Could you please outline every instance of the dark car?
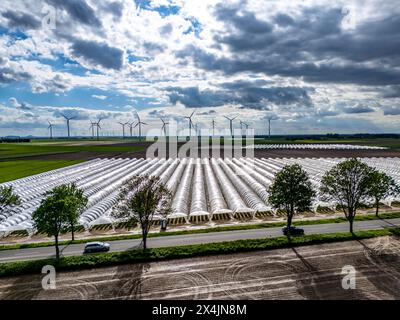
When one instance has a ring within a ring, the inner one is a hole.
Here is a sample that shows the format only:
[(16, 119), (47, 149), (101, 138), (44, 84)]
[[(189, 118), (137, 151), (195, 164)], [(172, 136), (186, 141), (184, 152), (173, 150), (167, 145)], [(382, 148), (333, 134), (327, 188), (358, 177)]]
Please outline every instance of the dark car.
[(106, 252), (110, 250), (110, 244), (103, 242), (90, 242), (85, 245), (84, 253), (102, 252)]
[[(290, 226), (290, 235), (304, 235), (304, 229), (298, 227), (292, 226)], [(282, 231), (284, 235), (287, 235), (288, 233), (288, 228), (287, 226), (283, 228), (282, 227)]]

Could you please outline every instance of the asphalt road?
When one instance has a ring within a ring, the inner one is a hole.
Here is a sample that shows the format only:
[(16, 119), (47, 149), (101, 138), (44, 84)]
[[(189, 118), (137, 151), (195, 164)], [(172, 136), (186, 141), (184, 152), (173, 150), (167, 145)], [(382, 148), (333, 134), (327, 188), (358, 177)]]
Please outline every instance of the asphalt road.
[[(163, 247), (210, 243), (239, 240), (252, 239), (261, 239), (259, 238), (282, 236), (281, 228), (264, 228), (262, 229), (257, 229), (230, 231), (184, 235), (148, 238), (148, 247), (152, 248)], [(43, 247), (39, 248), (34, 248), (10, 250), (0, 250), (0, 263), (16, 261), (44, 259), (54, 257), (55, 251), (54, 247)], [(354, 231), (381, 229), (400, 226), (400, 218), (383, 220), (385, 219), (354, 222)], [(349, 223), (334, 223), (332, 224), (322, 224), (301, 226), (305, 229), (305, 234), (322, 234), (340, 232), (345, 232), (349, 230)], [(110, 242), (111, 246), (110, 252), (120, 252), (136, 248), (141, 244), (141, 239), (132, 239), (130, 240), (120, 240)], [(78, 256), (83, 254), (84, 244), (72, 244), (60, 246), (61, 256)]]

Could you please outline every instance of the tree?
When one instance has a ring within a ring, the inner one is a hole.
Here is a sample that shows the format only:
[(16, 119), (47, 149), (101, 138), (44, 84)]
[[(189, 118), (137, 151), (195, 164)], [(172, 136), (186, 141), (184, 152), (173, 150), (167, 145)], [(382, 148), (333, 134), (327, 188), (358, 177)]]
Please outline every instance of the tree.
[(66, 198), (68, 211), (68, 217), (70, 229), (71, 229), (72, 241), (74, 241), (74, 231), (80, 215), (85, 208), (87, 204), (88, 200), (84, 193), (82, 189), (77, 188), (75, 184), (65, 185), (59, 187), (61, 187), (59, 192), (63, 193)]
[(372, 168), (366, 164), (355, 158), (340, 163), (335, 166), (324, 175), (321, 181), (320, 191), (321, 199), (328, 201), (334, 201), (339, 204), (350, 224), (350, 232), (353, 233), (353, 223), (357, 210), (359, 207), (361, 202), (367, 199), (369, 190), (370, 178)]
[[(293, 215), (294, 217), (295, 212), (306, 210), (311, 206), (313, 198), (315, 197), (315, 192), (309, 179), (307, 172), (303, 170), (301, 166), (297, 164), (285, 166), (281, 171), (277, 173), (273, 182), (269, 189), (269, 196), (268, 201), (275, 209), (285, 209), (287, 216), (287, 228), (291, 226)], [(289, 228), (288, 231), (290, 235)]]
[(142, 233), (143, 251), (148, 247), (146, 246), (147, 236), (151, 226), (153, 218), (156, 214), (165, 217), (171, 210), (171, 194), (158, 177), (150, 177), (145, 175), (135, 177), (124, 184), (119, 193), (118, 202), (114, 208), (112, 215), (114, 218), (127, 220), (129, 222), (139, 222)]
[(376, 215), (378, 218), (379, 212), (379, 204), (381, 200), (390, 196), (394, 196), (400, 193), (400, 186), (396, 184), (395, 180), (390, 176), (383, 172), (382, 172), (375, 169), (371, 171), (369, 179), (369, 196), (373, 198), (376, 210)]
[(0, 187), (0, 212), (2, 212), (5, 207), (10, 206), (16, 206), (21, 204), (21, 202), (20, 198), (17, 194), (13, 193), (13, 189), (11, 185), (10, 187)]
[(56, 259), (59, 260), (59, 249), (58, 240), (60, 233), (69, 227), (73, 228), (76, 224), (80, 212), (85, 206), (87, 202), (87, 198), (83, 195), (83, 191), (77, 188), (73, 183), (69, 185), (61, 185), (56, 187), (50, 191), (46, 192), (45, 196), (37, 210), (33, 213), (32, 217), (35, 226), (38, 231), (55, 237), (56, 255)]

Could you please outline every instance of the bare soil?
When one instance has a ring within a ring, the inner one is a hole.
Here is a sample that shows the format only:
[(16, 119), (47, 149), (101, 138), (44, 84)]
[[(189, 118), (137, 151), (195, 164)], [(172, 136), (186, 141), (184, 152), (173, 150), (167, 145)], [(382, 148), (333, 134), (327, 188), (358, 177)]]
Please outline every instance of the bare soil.
[[(304, 158), (308, 158), (315, 157), (319, 158), (360, 157), (400, 157), (400, 150), (393, 149), (381, 150), (291, 150), (287, 149), (271, 150), (264, 150), (258, 149), (253, 151), (256, 158), (285, 158), (289, 157)], [(71, 153), (64, 153), (41, 155), (32, 156), (23, 158), (26, 160), (32, 159), (37, 160), (89, 160), (97, 158), (146, 158), (146, 150), (153, 142), (127, 142), (125, 143), (118, 143), (112, 144), (112, 146), (137, 147), (144, 147), (144, 149), (139, 151), (123, 152), (105, 152), (83, 151)], [(199, 148), (198, 153), (199, 157), (204, 155), (204, 151)], [(169, 154), (167, 149), (167, 157), (171, 156), (175, 157), (177, 152)], [(220, 149), (220, 156), (225, 158), (224, 150)], [(213, 150), (209, 149), (208, 155), (212, 156)], [(247, 154), (244, 148), (242, 152), (243, 157)], [(178, 148), (182, 147), (183, 143), (178, 143)]]
[[(381, 237), (367, 240), (307, 246), (295, 248), (235, 254), (218, 255), (148, 263), (141, 263), (79, 271), (57, 273), (55, 290), (42, 290), (41, 285), (41, 275), (31, 275), (0, 279), (0, 299), (273, 299), (346, 299), (351, 300), (400, 299), (400, 242), (398, 238), (390, 237)], [(355, 267), (355, 289), (345, 290), (342, 286), (343, 276), (342, 269), (345, 265)]]

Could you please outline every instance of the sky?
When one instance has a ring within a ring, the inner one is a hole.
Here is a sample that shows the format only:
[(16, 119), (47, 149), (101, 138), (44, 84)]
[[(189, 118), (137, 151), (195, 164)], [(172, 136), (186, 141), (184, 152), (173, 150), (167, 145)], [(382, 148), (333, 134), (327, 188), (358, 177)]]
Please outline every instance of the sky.
[(248, 124), (258, 134), (267, 133), (267, 119), (273, 117), (272, 134), (362, 133), (400, 133), (400, 6), (394, 1), (377, 0), (363, 1), (292, 0), (288, 1), (262, 0), (241, 1), (235, 0), (157, 0), (1, 0), (0, 5), (0, 135), (25, 135), (48, 136), (48, 121), (54, 125), (53, 134), (59, 136), (66, 135), (66, 124), (62, 114), (75, 118), (71, 122), (71, 135), (91, 135), (90, 122), (102, 118), (102, 135), (121, 135), (121, 122), (134, 122), (137, 114), (149, 125), (143, 127), (144, 132), (162, 127), (160, 116), (167, 121), (176, 121), (179, 128), (187, 128), (187, 119), (182, 118), (196, 111), (192, 121), (203, 129), (210, 128), (214, 118), (217, 129), (227, 128), (230, 124), (223, 116), (235, 117), (234, 126), (238, 129), (240, 120)]

